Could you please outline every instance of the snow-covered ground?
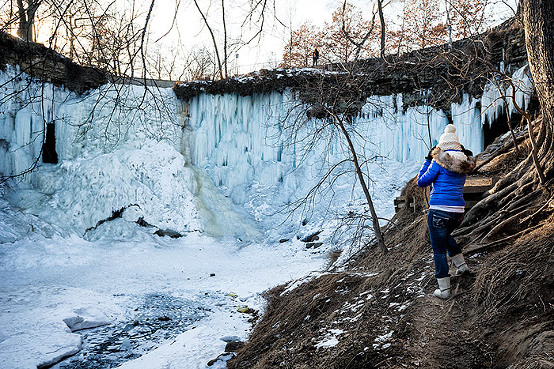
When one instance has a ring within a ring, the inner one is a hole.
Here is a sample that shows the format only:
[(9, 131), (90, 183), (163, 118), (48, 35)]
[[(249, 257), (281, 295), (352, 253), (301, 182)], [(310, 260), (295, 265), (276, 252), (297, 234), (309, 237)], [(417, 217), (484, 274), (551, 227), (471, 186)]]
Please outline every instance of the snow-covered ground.
[[(208, 362), (224, 352), (226, 341), (246, 339), (251, 326), (249, 313), (238, 313), (237, 308), (246, 306), (261, 313), (265, 307), (261, 293), (271, 287), (299, 278), (315, 270), (321, 270), (327, 263), (326, 252), (337, 245), (327, 244), (331, 221), (319, 216), (317, 222), (296, 227), (298, 236), (309, 233), (314, 229), (323, 229), (321, 236), (325, 244), (319, 249), (307, 249), (297, 237), (285, 242), (244, 242), (232, 237), (213, 238), (199, 232), (191, 232), (178, 239), (153, 235), (152, 230), (120, 218), (101, 225), (107, 229), (90, 242), (75, 234), (64, 233), (60, 225), (50, 224), (29, 212), (11, 205), (7, 199), (22, 193), (40, 203), (42, 197), (30, 190), (4, 191), (0, 203), (0, 230), (3, 237), (12, 241), (3, 243), (0, 250), (0, 368), (31, 368), (57, 361), (60, 357), (77, 354), (55, 367), (77, 367), (76, 359), (82, 367), (107, 367), (124, 362), (122, 368), (183, 368), (205, 368)], [(391, 162), (387, 165), (375, 166), (383, 180), (373, 186), (374, 201), (385, 218), (392, 215), (392, 197), (418, 167)], [(83, 317), (81, 324), (110, 324), (95, 329), (72, 332), (64, 321), (71, 322), (79, 321)], [(270, 225), (272, 219), (257, 224), (272, 239)], [(268, 194), (259, 193), (250, 200), (259, 205)], [(168, 319), (163, 325), (150, 322)], [(163, 304), (156, 305), (153, 301), (164, 300)], [(345, 206), (337, 202), (335, 210)], [(276, 214), (273, 221), (282, 221)]]
[[(122, 326), (135, 322), (146, 296), (159, 295), (186, 301), (179, 308), (186, 316), (188, 306), (197, 307), (189, 313), (191, 319), (187, 331), (167, 342), (160, 340), (156, 343), (163, 346), (140, 359), (129, 362), (123, 367), (150, 368), (182, 367), (185, 362), (189, 368), (204, 368), (207, 362), (224, 351), (225, 343), (222, 338), (233, 335), (244, 341), (250, 328), (249, 315), (236, 312), (238, 307), (247, 306), (256, 310), (262, 309), (263, 301), (259, 294), (266, 289), (322, 267), (326, 260), (320, 255), (315, 256), (308, 252), (294, 250), (291, 246), (273, 247), (258, 244), (242, 245), (236, 241), (216, 239), (194, 234), (179, 239), (161, 238), (144, 233), (142, 237), (128, 240), (104, 238), (100, 241), (91, 242), (75, 237), (64, 238), (57, 236), (49, 238), (34, 234), (12, 243), (3, 244), (1, 248), (0, 368), (33, 368), (62, 356), (77, 352), (81, 345), (81, 335), (70, 331), (64, 320), (77, 316), (109, 322), (113, 325)], [(131, 354), (135, 349), (144, 351), (133, 338), (133, 334), (120, 335), (121, 339), (129, 337), (132, 341), (124, 348), (125, 340), (110, 343), (116, 350), (124, 350)], [(161, 307), (151, 318), (157, 319), (171, 315)]]

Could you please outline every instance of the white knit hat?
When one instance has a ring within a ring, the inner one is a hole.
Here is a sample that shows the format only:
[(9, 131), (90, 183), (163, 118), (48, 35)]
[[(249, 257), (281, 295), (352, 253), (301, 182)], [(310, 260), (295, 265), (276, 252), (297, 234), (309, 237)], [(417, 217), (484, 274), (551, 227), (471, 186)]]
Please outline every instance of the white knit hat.
[(459, 141), (458, 137), (455, 132), (456, 132), (456, 128), (453, 124), (449, 124), (444, 128), (444, 133), (440, 136), (438, 146), (443, 150), (461, 150), (461, 145)]

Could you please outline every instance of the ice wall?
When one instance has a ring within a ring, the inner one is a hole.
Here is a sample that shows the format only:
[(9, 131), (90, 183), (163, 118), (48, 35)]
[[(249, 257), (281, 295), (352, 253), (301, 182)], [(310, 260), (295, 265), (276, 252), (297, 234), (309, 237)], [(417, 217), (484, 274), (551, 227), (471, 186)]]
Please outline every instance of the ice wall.
[[(187, 165), (182, 146), (183, 123), (181, 105), (171, 89), (145, 89), (138, 86), (105, 85), (83, 96), (78, 96), (66, 90), (31, 79), (13, 67), (0, 72), (0, 172), (6, 176), (21, 174), (36, 166), (32, 172), (13, 178), (18, 190), (11, 193), (11, 201), (25, 211), (39, 216), (49, 222), (63, 225), (79, 234), (94, 237), (96, 230), (86, 231), (122, 208), (126, 208), (122, 216), (131, 223), (140, 219), (161, 229), (169, 229), (179, 232), (204, 231), (216, 236), (257, 235), (257, 230), (237, 212), (231, 202), (219, 193), (200, 169)], [(48, 123), (55, 124), (56, 149), (60, 164), (42, 164), (41, 149), (44, 137), (44, 129)], [(124, 238), (133, 229), (116, 229)], [(239, 223), (238, 227), (229, 227), (233, 223)]]
[[(200, 95), (189, 102), (189, 115), (186, 123), (190, 133), (191, 163), (207, 169), (217, 185), (225, 188), (236, 203), (244, 202), (243, 195), (250, 184), (257, 182), (272, 185), (283, 183), (282, 187), (296, 189), (299, 181), (310, 179), (325, 171), (325, 164), (328, 166), (350, 157), (345, 141), (338, 131), (319, 130), (326, 122), (314, 119), (297, 132), (296, 141), (291, 141), (287, 127), (294, 124), (290, 121), (296, 119), (305, 120), (305, 110), (299, 108), (299, 104), (290, 91), (283, 94), (260, 95), (243, 97), (236, 95)], [(401, 95), (391, 96), (373, 96), (367, 99), (361, 113), (350, 125), (359, 156), (365, 159), (383, 157), (402, 162), (420, 161), (435, 144), (449, 121), (443, 112), (428, 106), (411, 107), (403, 109)], [(478, 106), (478, 100), (465, 95), (461, 103), (452, 105), (453, 122), (458, 129), (459, 138), (465, 147), (477, 153), (483, 150), (483, 133)], [(318, 145), (310, 146), (314, 132), (318, 132)]]
[[(29, 78), (13, 67), (0, 72), (0, 172), (7, 175), (23, 173), (37, 165), (39, 169), (17, 178), (20, 187), (39, 192), (43, 197), (20, 195), (16, 202), (23, 208), (52, 220), (61, 219), (82, 232), (124, 207), (127, 220), (134, 221), (141, 217), (150, 224), (183, 232), (199, 230), (218, 236), (246, 234), (257, 235), (256, 228), (237, 212), (235, 204), (244, 205), (260, 222), (271, 212), (304, 196), (334, 164), (339, 172), (351, 170), (350, 163), (340, 163), (349, 156), (345, 140), (336, 130), (322, 129), (326, 122), (316, 119), (306, 120), (305, 110), (292, 91), (251, 96), (202, 94), (185, 103), (178, 101), (171, 89), (145, 89), (138, 86), (103, 86), (83, 96)], [(403, 107), (402, 95), (369, 97), (359, 115), (348, 126), (361, 161), (370, 162), (382, 157), (404, 163), (420, 162), (439, 137), (448, 121), (445, 113), (428, 106)], [(487, 116), (490, 123), (503, 108), (492, 80), (481, 100), (465, 95), (460, 103), (451, 105), (452, 120), (462, 143), (476, 154), (483, 150), (483, 125)], [(60, 164), (42, 164), (40, 156), (45, 125), (55, 123), (56, 149)], [(513, 94), (516, 103), (523, 107), (527, 106), (532, 85), (523, 67), (514, 74), (515, 94), (510, 87), (504, 90), (508, 95)], [(343, 175), (335, 184), (353, 192), (356, 180), (354, 175)], [(301, 123), (292, 140), (290, 127)], [(365, 165), (372, 180), (371, 168)]]
[(500, 115), (506, 111), (506, 104), (509, 113), (513, 113), (517, 112), (516, 106), (524, 110), (528, 108), (531, 97), (534, 92), (533, 82), (530, 73), (529, 66), (525, 65), (514, 72), (511, 78), (511, 83), (507, 83), (498, 76), (493, 76), (490, 81), (485, 87), (481, 100), (482, 110), (481, 120), (482, 124), (492, 124)]

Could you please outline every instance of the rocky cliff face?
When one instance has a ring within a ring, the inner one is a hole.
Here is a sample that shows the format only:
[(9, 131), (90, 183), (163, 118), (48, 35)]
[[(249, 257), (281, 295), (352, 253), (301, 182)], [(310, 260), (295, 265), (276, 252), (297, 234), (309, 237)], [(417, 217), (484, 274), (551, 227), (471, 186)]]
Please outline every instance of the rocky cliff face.
[(65, 87), (80, 94), (87, 90), (98, 87), (100, 85), (108, 82), (108, 74), (101, 70), (96, 68), (81, 66), (41, 44), (23, 41), (4, 32), (0, 32), (0, 68), (4, 68), (8, 65), (19, 65), (20, 71), (24, 72), (45, 82), (50, 82), (56, 85)]
[[(447, 45), (428, 48), (400, 56), (388, 56), (386, 62), (379, 58), (360, 61), (355, 64), (345, 65), (328, 65), (324, 68), (335, 73), (322, 73), (320, 69), (264, 70), (245, 76), (217, 81), (199, 81), (175, 84), (174, 91), (180, 99), (187, 100), (202, 93), (213, 94), (237, 93), (242, 96), (279, 91), (289, 88), (300, 91), (306, 98), (312, 93), (302, 93), (312, 89), (316, 86), (323, 90), (331, 90), (341, 84), (354, 82), (359, 100), (371, 95), (389, 95), (403, 93), (404, 107), (416, 105), (429, 104), (446, 111), (450, 110), (450, 102), (460, 101), (464, 92), (479, 98), (487, 81), (496, 72), (502, 72), (503, 66), (513, 69), (524, 65), (527, 61), (523, 28), (514, 19), (484, 34), (455, 42), (451, 50)], [(352, 90), (343, 88), (343, 92)]]

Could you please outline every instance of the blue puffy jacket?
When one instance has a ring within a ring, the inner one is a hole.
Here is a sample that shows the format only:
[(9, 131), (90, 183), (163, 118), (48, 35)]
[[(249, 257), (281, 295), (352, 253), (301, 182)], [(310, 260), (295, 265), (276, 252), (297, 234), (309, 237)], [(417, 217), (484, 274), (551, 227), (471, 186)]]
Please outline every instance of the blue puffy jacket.
[(472, 156), (467, 156), (460, 151), (450, 150), (443, 151), (442, 149), (437, 148), (432, 151), (433, 160), (427, 159), (420, 170), (417, 180), (417, 186), (424, 187), (431, 185), (431, 197), (429, 203), (431, 205), (464, 206), (465, 202), (463, 198), (463, 189), (466, 178), (466, 174), (475, 168), (475, 158)]

